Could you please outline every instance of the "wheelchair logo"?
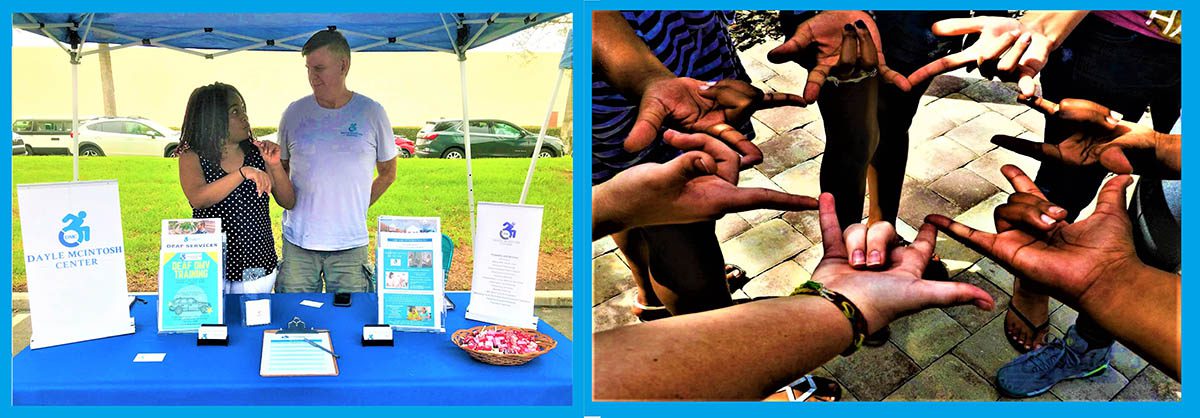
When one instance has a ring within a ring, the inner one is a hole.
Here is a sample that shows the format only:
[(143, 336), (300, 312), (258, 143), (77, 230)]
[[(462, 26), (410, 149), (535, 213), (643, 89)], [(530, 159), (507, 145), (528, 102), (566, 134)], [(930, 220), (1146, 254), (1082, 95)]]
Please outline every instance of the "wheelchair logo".
[(64, 246), (68, 248), (72, 248), (77, 246), (82, 243), (90, 240), (90, 227), (82, 225), (87, 215), (86, 211), (81, 211), (76, 214), (69, 213), (62, 218), (62, 222), (66, 224), (58, 235), (59, 242)]
[(358, 132), (357, 123), (351, 123), (345, 131), (341, 131), (341, 135), (349, 137), (361, 137), (363, 134), (360, 132)]
[(506, 240), (516, 238), (515, 224), (511, 222), (505, 222), (502, 229), (500, 230), (499, 235), (502, 239)]

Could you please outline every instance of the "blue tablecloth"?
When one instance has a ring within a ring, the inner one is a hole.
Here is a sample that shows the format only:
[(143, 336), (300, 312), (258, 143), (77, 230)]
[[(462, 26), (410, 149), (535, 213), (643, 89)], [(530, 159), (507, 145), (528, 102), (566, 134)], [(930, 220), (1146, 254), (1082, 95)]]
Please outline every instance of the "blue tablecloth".
[[(351, 308), (332, 307), (332, 294), (273, 294), (271, 326), (242, 327), (237, 295), (228, 296), (226, 316), (230, 337), (229, 346), (196, 346), (196, 334), (156, 334), (155, 297), (142, 296), (149, 304), (137, 303), (132, 310), (137, 324), (135, 334), (32, 350), (27, 348), (13, 358), (13, 400), (15, 405), (570, 405), (571, 392), (571, 341), (543, 322), (537, 329), (557, 340), (557, 348), (522, 366), (492, 366), (475, 361), (449, 341), (452, 331), (484, 324), (464, 319), (469, 293), (448, 293), (457, 308), (447, 312), (445, 334), (395, 332), (395, 347), (363, 347), (360, 342), (362, 325), (377, 323), (375, 293), (354, 294)], [(311, 326), (330, 330), (335, 351), (342, 356), (338, 361), (339, 377), (259, 377), (263, 329), (278, 329), (297, 315)], [(162, 363), (133, 363), (136, 353), (167, 353)], [(298, 305), (304, 299), (326, 303), (321, 309)]]

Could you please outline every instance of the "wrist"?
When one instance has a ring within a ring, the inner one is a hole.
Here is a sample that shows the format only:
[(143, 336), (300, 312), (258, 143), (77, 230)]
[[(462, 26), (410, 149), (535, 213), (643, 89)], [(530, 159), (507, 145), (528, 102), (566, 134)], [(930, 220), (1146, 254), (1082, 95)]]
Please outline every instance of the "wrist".
[[(1118, 294), (1132, 289), (1131, 283), (1137, 277), (1155, 270), (1134, 257), (1128, 257), (1120, 261), (1112, 263), (1088, 286), (1078, 294), (1075, 303), (1078, 311), (1088, 313), (1094, 313), (1107, 308)], [(1070, 301), (1063, 301), (1069, 304)]]
[(593, 215), (593, 239), (597, 239), (611, 234), (623, 231), (629, 227), (624, 223), (625, 216), (619, 212), (616, 205), (612, 204), (606, 184), (601, 184), (593, 187), (592, 205)]
[(1041, 12), (1028, 12), (1019, 20), (1026, 29), (1041, 34), (1050, 41), (1050, 51), (1058, 49), (1069, 34), (1087, 14), (1087, 11), (1073, 11), (1069, 12), (1055, 11), (1045, 11)]
[[(854, 353), (861, 347), (867, 336), (875, 331), (871, 329), (864, 314), (854, 302), (844, 295), (825, 286), (820, 282), (809, 280), (794, 290), (790, 296), (803, 295), (820, 297), (831, 303), (846, 321), (851, 337), (845, 349), (841, 352), (841, 356), (848, 356)], [(838, 323), (844, 322), (834, 321)]]
[(637, 80), (632, 87), (632, 89), (626, 97), (635, 100), (640, 100), (651, 87), (653, 85), (659, 82), (675, 79), (679, 77), (668, 71), (663, 67), (662, 71), (652, 68), (648, 68), (637, 72), (635, 76)]

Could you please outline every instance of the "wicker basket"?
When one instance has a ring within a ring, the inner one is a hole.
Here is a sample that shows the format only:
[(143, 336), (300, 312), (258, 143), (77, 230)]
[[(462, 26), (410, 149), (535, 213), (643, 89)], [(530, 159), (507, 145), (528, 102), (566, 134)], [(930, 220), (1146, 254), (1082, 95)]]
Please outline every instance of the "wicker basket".
[[(473, 358), (484, 363), (503, 366), (520, 365), (527, 363), (535, 358), (552, 350), (558, 344), (553, 339), (546, 335), (536, 331), (520, 328), (497, 325), (489, 325), (457, 330), (451, 335), (451, 341), (457, 346), (465, 351)], [(516, 330), (530, 334), (538, 345), (538, 351), (524, 354), (508, 354), (473, 350), (462, 345), (469, 336), (487, 328), (503, 330)]]

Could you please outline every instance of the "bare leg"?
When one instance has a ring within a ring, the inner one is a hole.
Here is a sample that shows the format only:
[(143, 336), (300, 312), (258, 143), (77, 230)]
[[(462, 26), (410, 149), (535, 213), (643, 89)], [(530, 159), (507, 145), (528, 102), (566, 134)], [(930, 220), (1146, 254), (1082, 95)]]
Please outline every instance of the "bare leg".
[(861, 221), (868, 164), (879, 142), (879, 129), (877, 119), (878, 77), (870, 77), (860, 82), (835, 84), (826, 83), (818, 100), (826, 134), (826, 147), (820, 175), (821, 190), (833, 194), (838, 203), (837, 208), (839, 222), (843, 228)]
[(715, 233), (715, 221), (690, 224), (646, 227), (641, 231), (647, 244), (650, 278), (654, 293), (673, 315), (699, 312), (731, 306), (732, 302), (724, 271), (724, 260)]
[(649, 254), (647, 244), (639, 227), (631, 230), (617, 233), (611, 236), (622, 253), (631, 271), (636, 286), (638, 290), (637, 303), (642, 306), (636, 306), (630, 310), (635, 315), (645, 321), (669, 317), (670, 313), (663, 310), (647, 310), (642, 307), (658, 307), (663, 305), (654, 292), (651, 282), (649, 270)]

